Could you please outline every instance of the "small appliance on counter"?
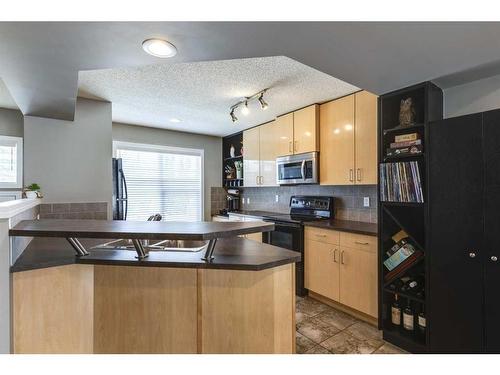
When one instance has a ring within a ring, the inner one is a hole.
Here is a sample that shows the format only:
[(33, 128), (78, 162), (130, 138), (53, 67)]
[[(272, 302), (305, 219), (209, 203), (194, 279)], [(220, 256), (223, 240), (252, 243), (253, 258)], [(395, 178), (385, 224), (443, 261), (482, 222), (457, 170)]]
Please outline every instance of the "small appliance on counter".
[(279, 185), (308, 184), (315, 184), (319, 182), (318, 169), (318, 152), (310, 152), (301, 154), (279, 157), (276, 160), (277, 181)]
[(240, 207), (240, 193), (239, 189), (228, 189), (227, 192), (227, 212), (232, 212), (239, 211)]

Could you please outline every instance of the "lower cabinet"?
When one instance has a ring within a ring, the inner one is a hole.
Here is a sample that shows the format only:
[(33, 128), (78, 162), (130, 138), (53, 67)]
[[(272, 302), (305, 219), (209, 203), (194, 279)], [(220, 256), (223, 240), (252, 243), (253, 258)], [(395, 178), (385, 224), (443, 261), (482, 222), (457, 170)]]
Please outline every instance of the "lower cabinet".
[(377, 264), (376, 237), (360, 235), (316, 228), (306, 227), (305, 234), (305, 285), (308, 290), (376, 318), (378, 310), (377, 301)]

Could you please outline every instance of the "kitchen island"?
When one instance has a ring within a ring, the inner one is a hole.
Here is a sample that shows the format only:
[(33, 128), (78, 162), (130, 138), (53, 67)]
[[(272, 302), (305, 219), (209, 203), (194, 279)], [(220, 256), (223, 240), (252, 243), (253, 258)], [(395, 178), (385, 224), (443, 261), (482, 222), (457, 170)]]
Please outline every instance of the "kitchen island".
[[(12, 278), (12, 352), (17, 353), (293, 353), (295, 346), (295, 263), (301, 259), (299, 253), (237, 237), (237, 235), (273, 230), (273, 224), (261, 222), (245, 223), (184, 223), (146, 222), (142, 223), (81, 220), (36, 220), (19, 222), (9, 233), (13, 236), (31, 236), (35, 237), (11, 268)], [(170, 243), (179, 240), (207, 242), (201, 249), (164, 248), (154, 247), (151, 243)], [(102, 239), (128, 241), (134, 245), (129, 248), (108, 248)], [(137, 241), (145, 252), (141, 256)]]

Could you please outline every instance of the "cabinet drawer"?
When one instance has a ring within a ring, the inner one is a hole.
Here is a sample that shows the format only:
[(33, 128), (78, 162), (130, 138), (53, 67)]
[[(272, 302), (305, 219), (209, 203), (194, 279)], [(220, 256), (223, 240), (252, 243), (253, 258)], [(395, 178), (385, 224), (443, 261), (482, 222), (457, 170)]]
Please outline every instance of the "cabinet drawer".
[(305, 236), (306, 240), (310, 240), (337, 245), (339, 244), (339, 232), (334, 230), (326, 229), (311, 227), (305, 227)]
[(377, 246), (377, 237), (346, 232), (340, 232), (340, 246), (343, 246), (362, 250), (366, 250), (372, 252), (376, 252)]

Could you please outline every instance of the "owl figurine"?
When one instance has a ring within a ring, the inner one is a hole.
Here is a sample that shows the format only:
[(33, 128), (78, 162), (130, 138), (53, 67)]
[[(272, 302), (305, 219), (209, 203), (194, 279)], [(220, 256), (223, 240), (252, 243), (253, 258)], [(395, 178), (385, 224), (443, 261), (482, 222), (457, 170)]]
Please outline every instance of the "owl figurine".
[(401, 127), (405, 127), (413, 125), (415, 123), (416, 111), (411, 97), (409, 97), (409, 98), (401, 100), (400, 107), (399, 118), (399, 122)]

